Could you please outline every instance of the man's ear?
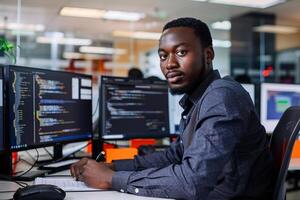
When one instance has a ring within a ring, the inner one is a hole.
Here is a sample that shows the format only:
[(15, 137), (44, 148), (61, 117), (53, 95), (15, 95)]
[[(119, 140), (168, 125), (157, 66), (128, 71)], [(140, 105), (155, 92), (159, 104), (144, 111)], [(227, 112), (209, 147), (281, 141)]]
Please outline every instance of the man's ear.
[(213, 58), (214, 60), (214, 51), (212, 47), (213, 46), (210, 46), (206, 47), (204, 51), (205, 61), (207, 65), (211, 65), (212, 63)]

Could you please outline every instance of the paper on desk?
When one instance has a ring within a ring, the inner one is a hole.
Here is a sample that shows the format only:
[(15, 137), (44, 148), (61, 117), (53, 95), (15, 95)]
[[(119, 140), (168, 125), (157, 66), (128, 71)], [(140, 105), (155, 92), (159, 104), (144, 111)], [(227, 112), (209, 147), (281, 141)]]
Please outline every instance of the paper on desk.
[(55, 185), (59, 187), (65, 191), (90, 191), (101, 190), (99, 189), (91, 188), (87, 186), (84, 182), (74, 180), (72, 177), (49, 177), (41, 178), (39, 177), (35, 179), (34, 184), (46, 184)]

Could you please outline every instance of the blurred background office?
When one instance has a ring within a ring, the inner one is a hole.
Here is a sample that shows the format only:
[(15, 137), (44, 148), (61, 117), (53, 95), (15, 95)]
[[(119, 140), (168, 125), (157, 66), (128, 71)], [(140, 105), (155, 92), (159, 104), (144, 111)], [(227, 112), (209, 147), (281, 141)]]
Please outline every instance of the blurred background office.
[[(267, 121), (277, 114), (266, 112), (267, 106), (260, 103), (267, 104), (267, 98), (271, 96), (271, 106), (275, 103), (280, 112), (290, 105), (296, 102), (290, 101), (283, 95), (293, 95), (293, 99), (300, 99), (297, 89), (300, 79), (300, 0), (87, 0), (83, 1), (75, 0), (53, 0), (49, 1), (31, 0), (0, 0), (0, 38), (5, 38), (16, 46), (14, 53), (16, 57), (16, 63), (0, 51), (0, 64), (7, 64), (11, 63), (29, 67), (77, 72), (93, 75), (93, 120), (96, 121), (98, 114), (99, 75), (106, 75), (126, 77), (129, 75), (143, 77), (155, 77), (163, 80), (159, 65), (159, 60), (157, 55), (158, 41), (163, 25), (168, 21), (175, 18), (187, 16), (199, 18), (208, 24), (212, 33), (215, 53), (214, 68), (219, 70), (222, 76), (230, 75), (240, 81), (249, 92), (258, 110), (263, 115), (260, 119)], [(276, 83), (293, 84), (295, 87), (271, 85), (260, 85), (264, 83)], [(275, 90), (280, 96), (273, 95)], [(170, 108), (175, 112), (178, 108)], [(180, 119), (171, 119), (176, 122)], [(271, 126), (270, 132), (275, 128)], [(300, 142), (299, 145), (299, 154), (300, 158)], [(177, 102), (179, 97), (175, 97)]]
[[(188, 16), (199, 18), (208, 23), (212, 32), (216, 54), (214, 65), (223, 75), (229, 74), (233, 76), (247, 75), (253, 83), (270, 82), (300, 83), (300, 35), (299, 26), (300, 16), (298, 12), (300, 5), (299, 0), (259, 0), (255, 1), (221, 0), (127, 0), (89, 0), (85, 1), (65, 0), (42, 1), (36, 0), (0, 0), (0, 36), (5, 38), (17, 45), (16, 52), (17, 60), (15, 64), (41, 68), (77, 71), (97, 75), (104, 74), (122, 76), (127, 76), (128, 71), (132, 66), (136, 66), (144, 73), (145, 77), (154, 75), (163, 78), (160, 72), (157, 54), (158, 39), (163, 25), (169, 20), (177, 17)], [(8, 62), (6, 58), (0, 55), (0, 63)]]

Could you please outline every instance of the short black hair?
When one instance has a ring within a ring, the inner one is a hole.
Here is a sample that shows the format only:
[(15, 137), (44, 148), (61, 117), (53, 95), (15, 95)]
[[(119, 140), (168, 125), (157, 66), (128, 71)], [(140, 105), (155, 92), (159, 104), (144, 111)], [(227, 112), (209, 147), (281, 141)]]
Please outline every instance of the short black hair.
[(207, 25), (207, 24), (198, 19), (193, 18), (189, 17), (186, 17), (182, 18), (178, 18), (168, 22), (163, 28), (163, 31), (167, 30), (166, 29), (178, 27), (188, 27), (193, 29), (195, 33), (195, 34), (199, 39), (203, 48), (205, 48), (209, 46), (212, 46), (212, 39), (211, 34)]
[(129, 78), (138, 79), (142, 79), (143, 77), (143, 72), (138, 68), (133, 67), (135, 68), (130, 68), (128, 72), (128, 76)]

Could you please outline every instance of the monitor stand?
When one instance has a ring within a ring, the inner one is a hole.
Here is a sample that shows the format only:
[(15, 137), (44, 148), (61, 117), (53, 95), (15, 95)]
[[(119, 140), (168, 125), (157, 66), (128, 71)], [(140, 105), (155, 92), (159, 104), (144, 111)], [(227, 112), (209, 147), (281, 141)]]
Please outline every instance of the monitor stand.
[(53, 147), (53, 157), (51, 159), (38, 161), (37, 164), (39, 166), (40, 166), (50, 163), (54, 162), (58, 160), (61, 160), (63, 157), (63, 145), (61, 144), (55, 144)]
[(31, 181), (35, 179), (37, 177), (45, 176), (48, 172), (49, 171), (43, 170), (38, 170), (30, 171), (27, 173), (21, 176), (15, 175), (14, 174), (12, 167), (12, 157), (10, 152), (6, 152), (8, 153), (1, 154), (0, 157), (0, 173), (1, 171), (0, 179), (12, 180), (17, 181)]
[(37, 165), (39, 170), (45, 170), (49, 173), (47, 174), (52, 174), (58, 172), (66, 170), (69, 170), (71, 165), (79, 160), (82, 157), (77, 157), (71, 156), (64, 158), (63, 155), (63, 145), (61, 144), (57, 144), (53, 146), (53, 158), (49, 160), (47, 160), (39, 161)]

